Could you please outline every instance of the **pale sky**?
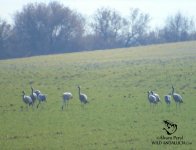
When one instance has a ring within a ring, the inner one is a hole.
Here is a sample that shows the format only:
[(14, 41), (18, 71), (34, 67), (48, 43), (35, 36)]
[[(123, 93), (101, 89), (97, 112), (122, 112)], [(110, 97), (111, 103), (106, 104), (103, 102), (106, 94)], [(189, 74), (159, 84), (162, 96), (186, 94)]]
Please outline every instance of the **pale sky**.
[[(173, 15), (179, 11), (184, 15), (196, 18), (196, 1), (194, 0), (95, 0), (56, 0), (63, 4), (71, 9), (77, 10), (78, 12), (83, 14), (87, 16), (89, 16), (93, 14), (97, 8), (103, 7), (107, 7), (116, 9), (122, 16), (127, 16), (130, 8), (139, 8), (142, 12), (147, 13), (149, 14), (152, 20), (151, 21), (151, 25), (154, 26), (158, 26), (162, 25), (167, 17)], [(0, 0), (0, 18), (6, 20), (11, 23), (13, 15), (16, 11), (21, 11), (23, 6), (28, 3), (33, 2), (42, 2), (47, 3), (55, 0)]]

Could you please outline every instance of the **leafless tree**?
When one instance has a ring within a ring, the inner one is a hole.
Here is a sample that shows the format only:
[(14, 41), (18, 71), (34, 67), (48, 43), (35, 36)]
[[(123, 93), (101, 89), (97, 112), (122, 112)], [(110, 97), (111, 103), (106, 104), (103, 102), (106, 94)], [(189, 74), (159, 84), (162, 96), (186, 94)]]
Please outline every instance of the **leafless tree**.
[(0, 19), (0, 59), (3, 58), (9, 57), (8, 46), (9, 48), (9, 40), (11, 32), (11, 25), (9, 24), (4, 20)]
[(26, 55), (46, 54), (51, 53), (59, 53), (73, 51), (80, 49), (79, 43), (79, 39), (83, 36), (84, 30), (85, 19), (81, 15), (74, 11), (64, 6), (58, 2), (52, 2), (48, 4), (42, 3), (31, 3), (24, 6), (21, 12), (17, 12), (15, 15), (14, 30), (16, 35), (16, 40), (18, 41), (19, 49), (23, 49), (31, 54)]
[(173, 42), (189, 40), (190, 36), (195, 29), (193, 28), (195, 27), (193, 19), (185, 16), (182, 13), (178, 12), (173, 16), (169, 16), (167, 17), (165, 25), (163, 29), (163, 35), (162, 35), (166, 42)]
[(135, 8), (131, 8), (133, 9), (130, 9), (130, 14), (126, 19), (126, 21), (124, 21), (123, 35), (124, 37), (124, 46), (126, 47), (130, 46), (141, 45), (142, 43), (143, 38), (145, 34), (146, 34), (149, 29), (149, 25), (150, 18), (148, 14), (142, 13), (139, 9)]
[(121, 31), (123, 20), (119, 13), (116, 10), (108, 8), (98, 8), (93, 17), (93, 20), (91, 24), (92, 29), (95, 36), (95, 43), (98, 47), (99, 48), (111, 48), (118, 47), (118, 40)]

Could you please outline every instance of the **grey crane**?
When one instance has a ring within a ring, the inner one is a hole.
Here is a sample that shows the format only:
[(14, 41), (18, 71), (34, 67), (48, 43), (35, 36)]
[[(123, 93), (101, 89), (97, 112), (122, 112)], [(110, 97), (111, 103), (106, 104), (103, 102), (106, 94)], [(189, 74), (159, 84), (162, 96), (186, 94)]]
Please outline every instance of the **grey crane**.
[(182, 96), (179, 94), (174, 92), (175, 90), (173, 86), (172, 84), (172, 96), (174, 100), (176, 103), (176, 108), (178, 103), (180, 107), (181, 102), (182, 103), (183, 103)]
[(148, 94), (148, 99), (150, 104), (157, 104), (157, 101), (155, 96), (149, 91), (147, 92)]
[(79, 93), (79, 97), (81, 104), (86, 104), (90, 102), (87, 100), (87, 95), (82, 93), (81, 92), (81, 88), (82, 87), (78, 86)]
[(73, 98), (73, 96), (71, 92), (67, 92), (63, 93), (63, 97), (62, 95), (63, 100), (62, 111), (64, 109), (64, 105), (66, 107), (68, 107), (69, 100)]
[(42, 94), (41, 91), (39, 94), (38, 92), (37, 98), (39, 102), (37, 105), (37, 109), (39, 107), (40, 103), (45, 102), (47, 102), (47, 95), (46, 94)]
[(31, 95), (30, 96), (34, 104), (37, 98), (37, 94), (34, 92), (34, 89), (35, 88), (31, 87)]
[(22, 91), (22, 99), (24, 103), (28, 106), (31, 106), (29, 105), (33, 106), (33, 102), (30, 96), (25, 95), (25, 91)]
[(153, 91), (151, 91), (151, 94), (155, 96), (156, 97), (156, 101), (161, 103), (161, 100), (159, 95)]
[(34, 94), (35, 92), (37, 96), (37, 98), (40, 93), (41, 95), (41, 91), (39, 90), (35, 90)]
[(167, 105), (170, 105), (171, 101), (171, 97), (169, 93), (168, 95), (165, 95), (164, 98)]

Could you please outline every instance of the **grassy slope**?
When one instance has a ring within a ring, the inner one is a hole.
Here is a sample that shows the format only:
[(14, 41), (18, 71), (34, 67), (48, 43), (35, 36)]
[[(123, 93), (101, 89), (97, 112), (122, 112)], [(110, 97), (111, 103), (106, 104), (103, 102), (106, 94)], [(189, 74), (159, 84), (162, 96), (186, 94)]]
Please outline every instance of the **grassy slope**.
[[(162, 149), (193, 149), (196, 145), (196, 121), (195, 117), (196, 103), (195, 99), (196, 95), (196, 42), (186, 42), (180, 43), (151, 46), (123, 49), (103, 51), (86, 52), (18, 59), (0, 61), (0, 129), (0, 149), (92, 149)], [(159, 146), (151, 144), (151, 140), (155, 140), (157, 136), (166, 135), (162, 129), (164, 126), (162, 122), (164, 118), (175, 122), (179, 125), (175, 136), (183, 136), (185, 140), (193, 142), (193, 144), (180, 146), (172, 145), (163, 145)], [(177, 92), (183, 96), (185, 102), (180, 109), (176, 110), (173, 100), (170, 108), (166, 108), (165, 102), (152, 110), (147, 100), (147, 91), (152, 89), (158, 92), (163, 102), (163, 96), (171, 91), (171, 82), (175, 87)], [(48, 95), (48, 103), (41, 108), (27, 111), (21, 108), (22, 104), (21, 93), (23, 89), (30, 94), (30, 84), (39, 89)], [(60, 111), (61, 103), (61, 96), (64, 91), (71, 91), (75, 97), (71, 100), (68, 110)], [(83, 109), (80, 105), (78, 98), (77, 84), (82, 86), (82, 92), (86, 93), (91, 103)]]

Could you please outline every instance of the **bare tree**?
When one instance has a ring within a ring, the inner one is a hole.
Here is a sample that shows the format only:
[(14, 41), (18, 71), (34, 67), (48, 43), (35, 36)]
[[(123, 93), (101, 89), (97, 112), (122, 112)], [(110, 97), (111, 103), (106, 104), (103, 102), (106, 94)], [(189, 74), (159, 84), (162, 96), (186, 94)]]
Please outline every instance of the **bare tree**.
[(173, 42), (189, 40), (190, 36), (190, 35), (194, 30), (194, 22), (192, 18), (187, 17), (183, 15), (179, 12), (172, 16), (168, 16), (166, 23), (163, 29), (163, 38), (164, 38), (166, 42)]
[(50, 43), (53, 43), (52, 47), (55, 48), (64, 50), (69, 51), (76, 51), (78, 48), (78, 51), (81, 47), (80, 39), (81, 39), (84, 34), (85, 28), (85, 21), (84, 17), (80, 14), (69, 9), (69, 8), (61, 6), (57, 3), (56, 2), (52, 2), (49, 6), (51, 8), (52, 14), (49, 18), (50, 18), (50, 30), (51, 28), (50, 34), (51, 32), (50, 39)]
[(9, 55), (8, 46), (9, 48), (9, 39), (11, 32), (11, 25), (10, 25), (5, 21), (0, 19), (0, 58), (7, 58)]
[(144, 35), (146, 34), (149, 28), (148, 23), (149, 25), (150, 18), (148, 14), (142, 13), (139, 9), (135, 8), (131, 8), (133, 9), (130, 9), (130, 13), (129, 18), (128, 16), (124, 22), (123, 35), (124, 43), (125, 47), (131, 46), (140, 45), (142, 44)]
[(84, 26), (85, 20), (81, 15), (76, 12), (71, 10), (67, 7), (65, 7), (61, 4), (57, 2), (52, 2), (48, 4), (42, 3), (31, 3), (24, 6), (21, 12), (16, 13), (15, 18), (14, 30), (16, 36), (16, 40), (19, 46), (18, 48), (19, 50), (23, 49), (26, 55), (35, 55), (53, 53), (59, 53), (71, 51), (75, 51), (80, 49), (79, 42), (81, 41), (77, 40), (83, 35), (84, 31)]
[(93, 20), (91, 24), (92, 29), (95, 36), (95, 44), (96, 44), (98, 48), (111, 48), (118, 47), (118, 40), (121, 31), (123, 20), (119, 13), (109, 8), (98, 8), (93, 17)]
[[(149, 15), (140, 11), (139, 9), (135, 8), (130, 9), (130, 13), (128, 17), (124, 18), (114, 9), (108, 8), (98, 8), (92, 18), (84, 18), (81, 14), (76, 12), (56, 1), (54, 1), (47, 4), (45, 3), (30, 3), (26, 5), (14, 15), (14, 22), (13, 26), (9, 24), (5, 21), (0, 19), (0, 59), (14, 57), (20, 57), (45, 54), (70, 52), (83, 50), (106, 49), (143, 45), (158, 43), (172, 42), (190, 40), (196, 40), (196, 35), (195, 24), (192, 18), (183, 15), (179, 12), (172, 16), (168, 16), (168, 17), (163, 28), (158, 28), (151, 30), (149, 26), (150, 19)], [(86, 23), (87, 21), (91, 23)]]

